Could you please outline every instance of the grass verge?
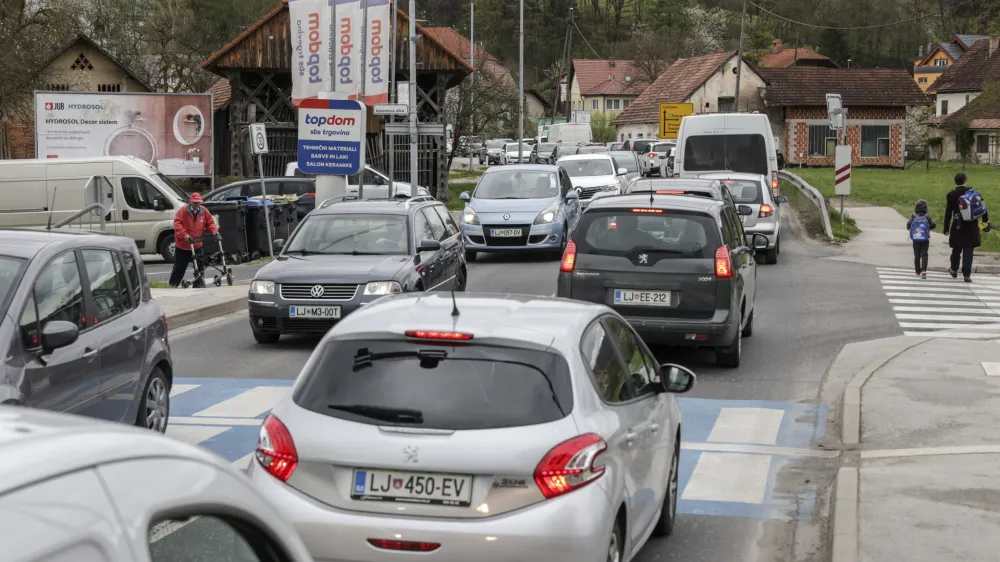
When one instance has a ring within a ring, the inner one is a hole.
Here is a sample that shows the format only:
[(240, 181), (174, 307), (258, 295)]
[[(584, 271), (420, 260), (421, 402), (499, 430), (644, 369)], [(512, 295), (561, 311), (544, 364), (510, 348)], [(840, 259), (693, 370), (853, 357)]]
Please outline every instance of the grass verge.
[[(820, 212), (811, 201), (793, 183), (781, 180), (781, 193), (785, 195), (794, 209), (801, 223), (811, 237), (823, 240), (827, 239)], [(842, 227), (840, 219), (840, 212), (830, 209), (831, 228), (834, 236), (834, 241), (842, 243), (850, 240), (860, 232), (854, 220), (847, 216)]]
[(450, 198), (446, 203), (447, 209), (457, 211), (465, 208), (465, 202), (459, 199), (459, 195), (463, 192), (472, 192), (477, 182), (459, 181), (450, 180), (448, 185)]
[[(921, 162), (906, 170), (878, 168), (853, 168), (851, 178), (852, 193), (846, 200), (873, 205), (892, 207), (905, 217), (910, 217), (917, 199), (927, 200), (931, 216), (943, 228), (946, 194), (954, 188), (954, 176), (961, 171), (968, 176), (968, 184), (981, 192), (988, 205), (995, 202), (995, 212), (1000, 212), (1000, 167), (984, 165), (937, 162), (931, 162), (929, 168)], [(802, 168), (788, 167), (788, 171), (801, 177), (829, 198), (835, 198), (833, 184), (834, 173), (832, 168)], [(986, 252), (1000, 252), (1000, 228), (983, 234), (983, 245), (980, 250)]]
[(167, 282), (161, 281), (148, 281), (150, 288), (157, 289), (166, 289), (173, 288)]

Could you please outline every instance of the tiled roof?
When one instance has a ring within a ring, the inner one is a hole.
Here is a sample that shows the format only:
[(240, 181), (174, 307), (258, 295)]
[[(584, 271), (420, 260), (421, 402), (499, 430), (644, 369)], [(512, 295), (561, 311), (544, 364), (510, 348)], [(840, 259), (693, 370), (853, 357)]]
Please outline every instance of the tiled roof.
[(945, 123), (968, 119), (969, 123), (968, 128), (973, 129), (989, 129), (1000, 128), (996, 126), (990, 126), (1000, 122), (1000, 108), (986, 101), (986, 97), (982, 96), (978, 96), (954, 113), (938, 118), (936, 122), (943, 125)]
[(953, 43), (957, 41), (961, 43), (964, 50), (968, 49), (976, 42), (983, 39), (989, 39), (989, 35), (987, 35), (956, 34), (952, 41)]
[(213, 94), (213, 113), (217, 112), (230, 102), (231, 98), (231, 87), (229, 82), (226, 78), (221, 78), (211, 85), (207, 92)]
[[(793, 66), (796, 60), (796, 48), (785, 48), (778, 52), (769, 52), (763, 55), (757, 65), (760, 68), (785, 68)], [(818, 66), (817, 62), (832, 67), (837, 67), (838, 65), (828, 58), (807, 48), (797, 48), (797, 58), (800, 63), (809, 61), (810, 66)]]
[(969, 50), (944, 73), (936, 80), (931, 89), (934, 93), (959, 92), (970, 92), (981, 91), (984, 83), (989, 80), (994, 80), (1000, 78), (1000, 52), (989, 57), (989, 47), (990, 41), (976, 41)]
[(770, 83), (765, 92), (765, 103), (770, 106), (825, 106), (827, 93), (841, 94), (844, 106), (921, 106), (931, 104), (931, 99), (921, 91), (909, 73), (903, 69), (820, 68), (797, 67), (793, 68), (760, 70), (761, 75)]
[[(435, 37), (438, 41), (452, 51), (460, 55), (468, 60), (470, 52), (470, 40), (452, 27), (426, 27), (424, 30)], [(475, 58), (477, 61), (488, 60), (499, 62), (498, 58), (485, 50), (482, 46), (477, 46), (475, 53)]]
[(579, 85), (581, 95), (587, 96), (602, 95), (638, 95), (645, 89), (646, 84), (637, 79), (639, 72), (632, 61), (623, 61), (619, 60), (611, 61), (587, 59), (573, 59), (573, 63), (576, 80)]
[(677, 60), (615, 119), (615, 124), (620, 125), (636, 123), (657, 123), (659, 119), (659, 103), (684, 102), (726, 62), (736, 55), (736, 51), (725, 52)]
[(957, 61), (962, 55), (966, 50), (961, 46), (959, 44), (947, 42), (942, 42), (938, 44), (938, 48), (945, 52), (953, 61)]

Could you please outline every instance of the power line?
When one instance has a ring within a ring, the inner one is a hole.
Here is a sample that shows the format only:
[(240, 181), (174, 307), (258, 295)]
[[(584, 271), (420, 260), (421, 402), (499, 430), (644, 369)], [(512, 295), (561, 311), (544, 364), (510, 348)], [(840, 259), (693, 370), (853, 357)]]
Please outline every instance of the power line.
[(965, 0), (947, 9), (932, 13), (922, 15), (914, 18), (881, 24), (876, 25), (843, 27), (825, 26), (803, 22), (786, 17), (771, 11), (761, 6), (750, 0), (748, 0), (749, 3), (760, 10), (776, 18), (795, 24), (817, 29), (847, 31), (858, 30), (874, 29), (915, 22), (930, 17), (940, 15), (967, 4), (973, 3), (976, 0)]
[(577, 25), (574, 19), (572, 23), (574, 27), (580, 35), (582, 39), (595, 55), (599, 60), (605, 60), (598, 53), (591, 45)]

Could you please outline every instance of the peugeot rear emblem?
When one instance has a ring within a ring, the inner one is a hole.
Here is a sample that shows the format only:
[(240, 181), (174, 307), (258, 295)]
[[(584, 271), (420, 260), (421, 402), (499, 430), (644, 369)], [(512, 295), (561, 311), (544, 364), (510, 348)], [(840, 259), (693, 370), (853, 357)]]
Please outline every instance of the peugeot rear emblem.
[(322, 285), (316, 285), (311, 288), (310, 293), (313, 298), (321, 298), (324, 294), (324, 289)]
[(403, 452), (404, 458), (404, 462), (411, 463), (418, 463), (418, 447), (410, 445), (403, 448)]
[(503, 216), (504, 220), (508, 220), (510, 219), (510, 215), (509, 213), (505, 213)]
[(643, 253), (638, 256), (640, 265), (641, 264), (647, 264), (648, 262), (648, 254)]

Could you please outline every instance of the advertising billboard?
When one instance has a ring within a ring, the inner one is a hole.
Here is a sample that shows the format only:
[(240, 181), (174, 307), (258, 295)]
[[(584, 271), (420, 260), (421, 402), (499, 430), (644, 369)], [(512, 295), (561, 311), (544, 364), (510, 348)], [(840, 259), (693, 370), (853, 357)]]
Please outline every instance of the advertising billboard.
[(114, 93), (84, 92), (35, 92), (35, 114), (36, 158), (82, 158), (108, 156), (134, 156), (146, 161), (166, 176), (191, 177), (211, 176), (213, 172), (212, 98), (210, 94)]

